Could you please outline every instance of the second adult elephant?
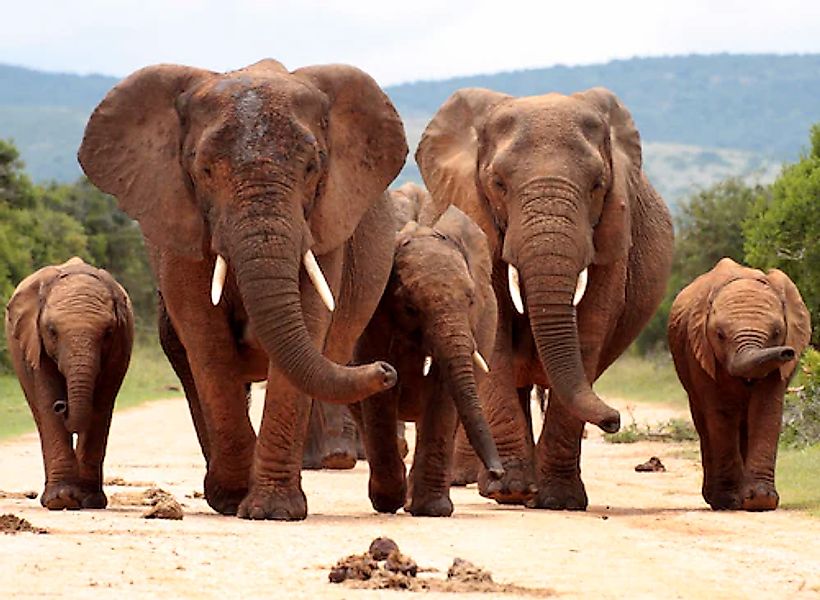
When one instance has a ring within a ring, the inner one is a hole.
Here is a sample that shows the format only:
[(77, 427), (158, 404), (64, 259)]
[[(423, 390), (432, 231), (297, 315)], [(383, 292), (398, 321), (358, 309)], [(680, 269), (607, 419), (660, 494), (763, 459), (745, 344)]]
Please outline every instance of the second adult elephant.
[[(264, 60), (246, 68), (224, 74), (178, 65), (157, 65), (137, 71), (111, 90), (92, 115), (78, 157), (91, 182), (117, 197), (121, 207), (141, 224), (162, 299), (160, 329), (163, 345), (184, 386), (207, 465), (204, 485), (207, 502), (218, 512), (256, 519), (302, 519), (308, 510), (301, 483), (302, 448), (307, 424), (309, 396), (347, 404), (395, 385), (396, 373), (386, 362), (347, 367), (354, 344), (375, 309), (389, 275), (394, 231), (384, 192), (403, 164), (407, 150), (402, 124), (392, 104), (373, 79), (356, 68), (339, 65), (307, 67), (291, 72), (274, 60)], [(247, 383), (268, 378), (264, 413), (257, 441), (247, 415)]]
[[(424, 131), (416, 156), (424, 180), (441, 212), (451, 200), (481, 226), (489, 240), (493, 258), (493, 280), (499, 308), (498, 326), (490, 373), (480, 390), (507, 475), (500, 481), (489, 481), (484, 470), (479, 480), (481, 492), (498, 500), (552, 509), (585, 509), (588, 499), (580, 475), (580, 445), (585, 420), (611, 432), (619, 429), (619, 414), (594, 393), (590, 384), (625, 350), (651, 316), (661, 300), (671, 266), (673, 235), (668, 209), (643, 175), (640, 138), (628, 111), (610, 91), (599, 88), (567, 96), (559, 94), (517, 98), (485, 89), (463, 89), (450, 96)], [(534, 383), (550, 390), (544, 426), (534, 452), (521, 401)]]

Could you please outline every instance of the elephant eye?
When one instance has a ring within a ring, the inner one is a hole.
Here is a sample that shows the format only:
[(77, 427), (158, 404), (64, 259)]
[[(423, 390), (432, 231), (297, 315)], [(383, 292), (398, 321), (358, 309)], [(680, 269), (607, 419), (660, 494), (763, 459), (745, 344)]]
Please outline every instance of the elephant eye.
[(507, 190), (506, 185), (502, 179), (497, 175), (493, 175), (492, 182), (493, 186), (497, 189), (502, 193), (506, 193)]
[(723, 341), (727, 338), (726, 337), (724, 333), (721, 329), (718, 329), (717, 332), (717, 336), (719, 340)]
[(48, 324), (47, 327), (47, 331), (50, 337), (54, 338), (55, 340), (57, 337), (58, 333), (54, 325), (52, 324)]

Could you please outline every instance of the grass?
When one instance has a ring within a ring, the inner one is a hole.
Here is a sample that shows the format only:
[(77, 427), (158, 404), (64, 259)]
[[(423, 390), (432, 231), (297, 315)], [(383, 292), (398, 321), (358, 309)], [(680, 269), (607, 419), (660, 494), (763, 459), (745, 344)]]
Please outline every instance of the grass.
[[(129, 369), (117, 399), (116, 408), (120, 409), (135, 406), (147, 401), (181, 394), (180, 385), (162, 351), (156, 343), (146, 343), (135, 346)], [(31, 431), (35, 429), (34, 421), (16, 376), (12, 375), (0, 375), (0, 440)]]
[(613, 434), (604, 434), (605, 441), (612, 443), (633, 443), (641, 441), (684, 442), (697, 440), (698, 436), (691, 421), (683, 418), (672, 418), (662, 423), (658, 423), (653, 426), (646, 424), (639, 425), (633, 418), (631, 423), (623, 427), (617, 432)]
[(666, 353), (646, 358), (630, 352), (619, 358), (598, 380), (594, 386), (595, 391), (605, 397), (612, 397), (628, 399), (636, 402), (665, 404), (683, 408), (688, 406), (687, 396), (679, 381), (670, 356)]
[(820, 517), (820, 443), (808, 448), (800, 449), (780, 449), (778, 457), (776, 475), (776, 486), (781, 498), (781, 504), (783, 508), (805, 511), (816, 517)]

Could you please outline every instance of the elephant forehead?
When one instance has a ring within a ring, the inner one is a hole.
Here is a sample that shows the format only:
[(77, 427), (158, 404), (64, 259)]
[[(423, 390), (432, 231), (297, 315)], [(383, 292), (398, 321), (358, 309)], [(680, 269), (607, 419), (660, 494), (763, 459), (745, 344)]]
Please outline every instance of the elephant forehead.
[(464, 257), (454, 248), (440, 240), (426, 239), (415, 240), (399, 249), (395, 262), (395, 272), (399, 283), (406, 291), (415, 297), (426, 298), (449, 296), (460, 291), (471, 291), (474, 285), (470, 277)]
[(717, 313), (758, 315), (762, 317), (776, 316), (782, 313), (783, 309), (782, 300), (767, 282), (756, 279), (739, 279), (728, 283), (718, 291), (712, 303), (712, 312)]
[(489, 122), (490, 126), (500, 129), (521, 128), (543, 135), (587, 134), (595, 130), (603, 131), (603, 119), (599, 111), (588, 104), (571, 97), (555, 93), (545, 95), (516, 98), (498, 107), (492, 114)]

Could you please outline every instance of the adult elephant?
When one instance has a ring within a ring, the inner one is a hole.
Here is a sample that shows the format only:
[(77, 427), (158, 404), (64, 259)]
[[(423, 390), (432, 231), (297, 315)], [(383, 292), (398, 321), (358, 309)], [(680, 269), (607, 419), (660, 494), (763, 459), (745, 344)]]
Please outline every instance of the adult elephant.
[[(301, 465), (309, 398), (351, 403), (395, 385), (395, 371), (384, 362), (345, 368), (354, 344), (375, 309), (391, 268), (393, 232), (384, 190), (402, 167), (407, 151), (403, 128), (395, 109), (373, 79), (358, 69), (342, 65), (314, 66), (291, 72), (274, 60), (264, 60), (243, 69), (222, 74), (185, 66), (161, 65), (141, 69), (113, 88), (92, 114), (78, 157), (91, 182), (118, 198), (120, 206), (140, 223), (161, 293), (160, 331), (164, 348), (183, 383), (206, 460), (205, 495), (209, 504), (220, 513), (255, 519), (303, 519), (307, 513), (306, 500), (301, 487)], [(247, 416), (247, 383), (268, 378), (264, 412), (258, 441)]]
[[(651, 316), (661, 300), (671, 265), (673, 233), (668, 209), (642, 173), (640, 137), (627, 110), (610, 91), (598, 88), (568, 96), (557, 94), (518, 98), (485, 89), (460, 89), (445, 102), (425, 130), (415, 157), (439, 211), (452, 201), (482, 227), (492, 248), (494, 286), (499, 308), (499, 322), (490, 373), (480, 390), (506, 472), (504, 479), (492, 482), (483, 469), (479, 478), (480, 492), (499, 501), (555, 509), (585, 509), (588, 500), (580, 474), (580, 444), (585, 420), (611, 433), (619, 428), (619, 414), (594, 393), (590, 384), (625, 350)], [(543, 429), (534, 450), (522, 405), (533, 383), (549, 389), (550, 397)]]

